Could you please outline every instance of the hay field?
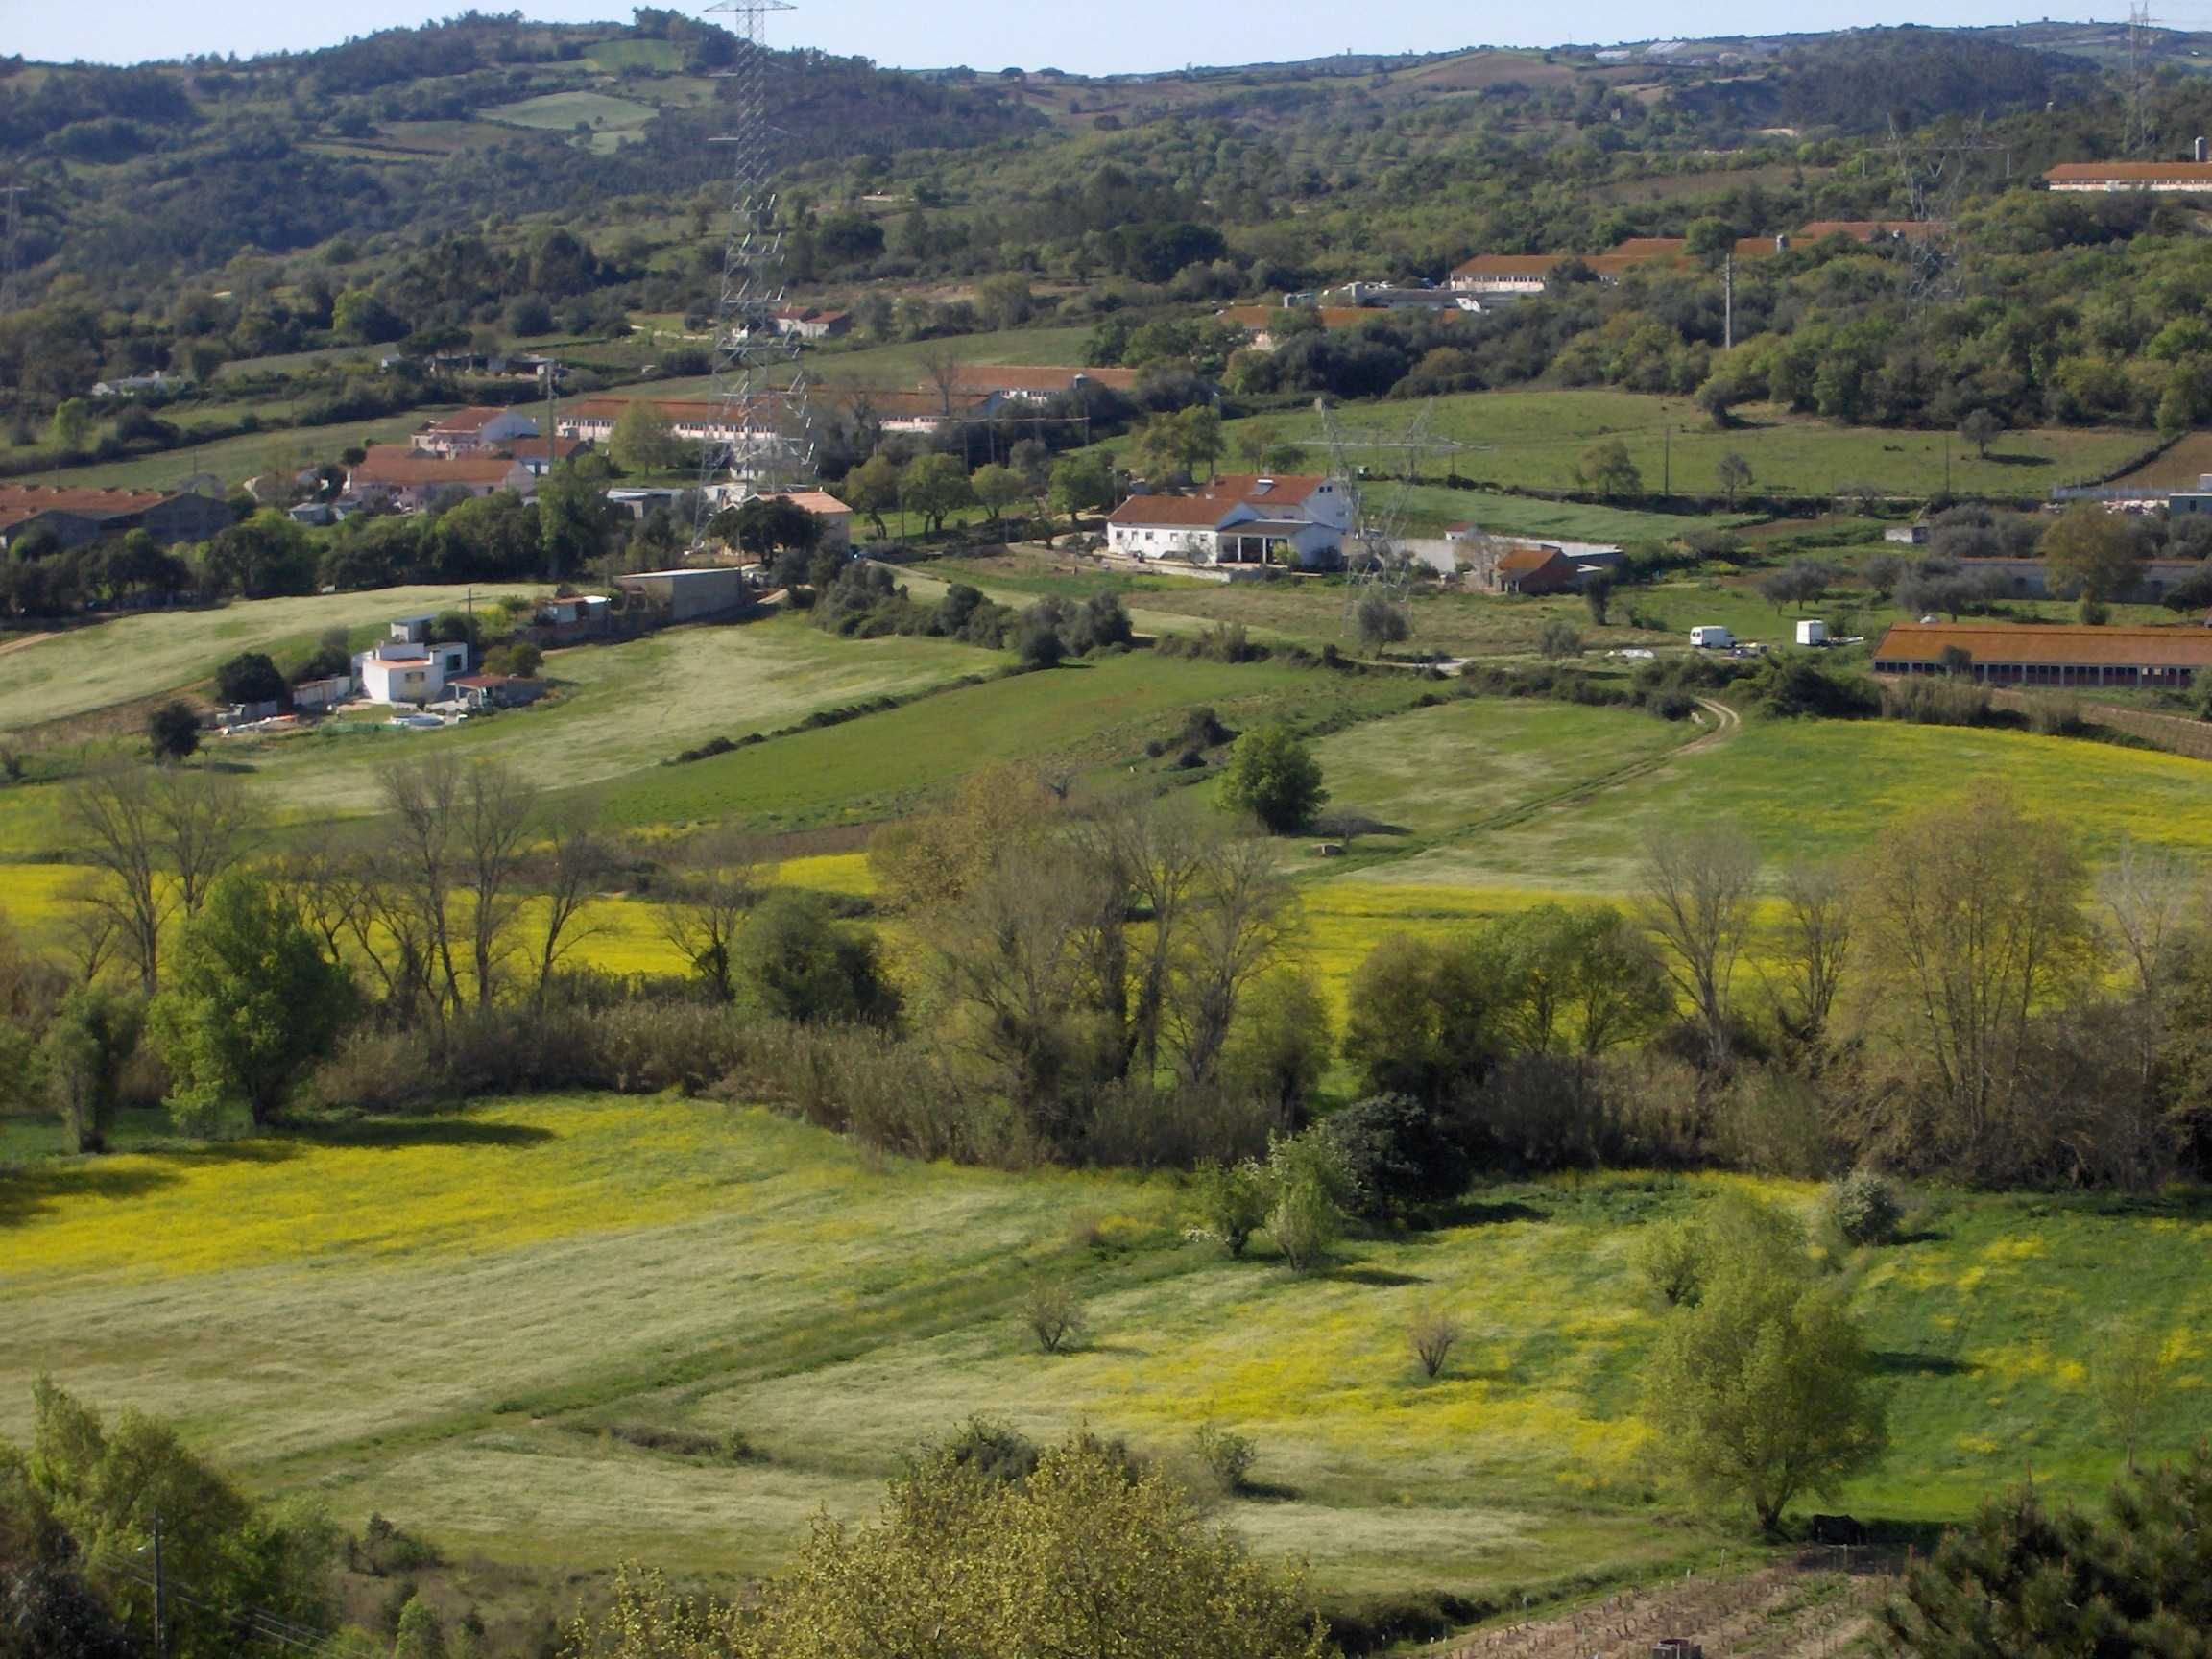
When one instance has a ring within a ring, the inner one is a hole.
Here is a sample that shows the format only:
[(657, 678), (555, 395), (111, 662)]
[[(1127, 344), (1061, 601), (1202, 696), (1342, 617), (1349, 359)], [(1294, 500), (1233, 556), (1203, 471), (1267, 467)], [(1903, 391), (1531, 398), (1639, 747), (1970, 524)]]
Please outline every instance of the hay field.
[[(278, 653), (311, 649), (321, 633), (334, 627), (375, 631), (392, 618), (463, 607), (467, 588), (434, 585), (240, 602), (210, 610), (135, 613), (76, 629), (0, 657), (0, 733), (189, 688), (211, 677), (225, 660), (246, 650)], [(514, 593), (548, 594), (551, 586), (517, 583), (477, 589), (479, 600)]]
[[(1269, 1496), (1225, 1511), (1265, 1551), (1308, 1554), (1326, 1589), (1503, 1588), (1695, 1556), (1715, 1539), (1654, 1503), (1633, 1389), (1654, 1321), (1627, 1268), (1637, 1226), (1693, 1204), (1720, 1181), (1616, 1176), (1483, 1190), (1454, 1227), (1353, 1244), (1334, 1271), (1293, 1279), (1262, 1248), (1241, 1263), (1182, 1235), (1186, 1208), (1172, 1180), (1056, 1172), (1015, 1175), (864, 1158), (831, 1137), (750, 1110), (701, 1101), (535, 1098), (335, 1135), (36, 1164), (2, 1176), (0, 1434), (20, 1434), (40, 1368), (89, 1399), (162, 1411), (263, 1490), (313, 1492), (355, 1527), (374, 1508), (458, 1549), (551, 1566), (600, 1565), (625, 1552), (722, 1575), (773, 1564), (818, 1511), (858, 1512), (904, 1448), (982, 1410), (1044, 1434), (1085, 1424), (1172, 1458), (1209, 1419), (1252, 1435)], [(2152, 1455), (2182, 1448), (2201, 1421), (2212, 1237), (2201, 1204), (1943, 1196), (1920, 1241), (1879, 1254), (1858, 1296), (1893, 1385), (1897, 1448), (1841, 1501), (1862, 1518), (1949, 1518), (2029, 1461), (2062, 1493), (2098, 1487), (2120, 1462), (2081, 1386), (2104, 1320), (2141, 1309), (2168, 1323), (2177, 1384), (2149, 1441)], [(1046, 1271), (1079, 1286), (1094, 1334), (1071, 1356), (1040, 1356), (1015, 1317), (1022, 1287)], [(722, 1466), (611, 1443), (600, 1430), (641, 1425), (746, 1432), (765, 1460)], [(1448, 1305), (1469, 1329), (1444, 1378), (1421, 1381), (1403, 1335), (1415, 1306)]]

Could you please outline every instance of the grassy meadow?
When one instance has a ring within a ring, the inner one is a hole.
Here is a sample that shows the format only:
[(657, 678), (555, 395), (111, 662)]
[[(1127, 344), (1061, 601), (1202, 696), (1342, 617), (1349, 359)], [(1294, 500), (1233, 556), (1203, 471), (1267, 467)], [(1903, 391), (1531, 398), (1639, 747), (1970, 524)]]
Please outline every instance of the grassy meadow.
[[(733, 1575), (774, 1564), (818, 1512), (862, 1513), (902, 1450), (980, 1411), (1047, 1435), (1084, 1425), (1175, 1460), (1209, 1420), (1257, 1441), (1259, 1494), (1225, 1510), (1262, 1551), (1307, 1556), (1330, 1592), (1434, 1586), (1490, 1592), (1588, 1572), (1645, 1569), (1714, 1551), (1714, 1533), (1673, 1521), (1652, 1485), (1634, 1397), (1654, 1319), (1629, 1266), (1638, 1224), (1694, 1205), (1719, 1179), (1601, 1178), (1479, 1190), (1455, 1226), (1352, 1245), (1336, 1268), (1307, 1279), (1184, 1238), (1185, 1205), (1174, 1180), (1096, 1174), (1008, 1174), (862, 1157), (836, 1139), (753, 1110), (693, 1100), (583, 1098), (512, 1100), (451, 1118), (28, 1166), (0, 1176), (1, 1271), (0, 1435), (23, 1431), (31, 1378), (43, 1369), (88, 1399), (161, 1411), (263, 1490), (312, 1492), (355, 1526), (373, 1508), (457, 1549), (564, 1570), (638, 1553), (688, 1572)], [(2201, 1428), (2212, 1229), (2199, 1205), (1940, 1196), (1912, 1243), (1877, 1253), (1857, 1290), (1890, 1383), (1896, 1449), (1840, 1500), (1862, 1518), (1949, 1519), (2027, 1466), (2061, 1492), (2093, 1490), (2119, 1466), (2081, 1384), (2103, 1320), (2143, 1310), (2167, 1322), (2177, 1376), (2150, 1449), (2177, 1451)], [(1038, 1274), (1069, 1278), (1085, 1300), (1093, 1334), (1072, 1355), (1041, 1356), (1016, 1317), (1022, 1290)], [(759, 1457), (737, 1465), (644, 1451), (607, 1432), (642, 1427), (746, 1434)], [(1450, 1308), (1468, 1330), (1443, 1378), (1423, 1381), (1403, 1334), (1414, 1310)], [(1767, 1195), (1803, 1203), (1810, 1190), (1767, 1183)]]
[[(2004, 432), (1984, 457), (1951, 433), (1844, 426), (1763, 404), (1740, 408), (1737, 425), (1720, 431), (1691, 399), (1606, 390), (1469, 393), (1434, 398), (1427, 436), (1460, 447), (1424, 458), (1424, 473), (1451, 472), (1509, 489), (1573, 489), (1576, 460), (1592, 443), (1615, 437), (1624, 444), (1647, 490), (1719, 496), (1720, 458), (1737, 452), (1751, 465), (1754, 491), (1821, 495), (1866, 484), (1887, 494), (1934, 494), (1947, 488), (1958, 494), (2044, 495), (2051, 487), (2083, 483), (2124, 469), (2159, 446), (2157, 435), (2131, 429), (2038, 428)], [(1363, 441), (1402, 439), (1411, 411), (1403, 405), (1354, 407), (1342, 418), (1357, 460)], [(1318, 417), (1302, 411), (1255, 417), (1286, 441), (1318, 445)], [(1375, 448), (1365, 458), (1380, 470), (1396, 470), (1394, 452)], [(1227, 425), (1233, 447), (1241, 421)]]

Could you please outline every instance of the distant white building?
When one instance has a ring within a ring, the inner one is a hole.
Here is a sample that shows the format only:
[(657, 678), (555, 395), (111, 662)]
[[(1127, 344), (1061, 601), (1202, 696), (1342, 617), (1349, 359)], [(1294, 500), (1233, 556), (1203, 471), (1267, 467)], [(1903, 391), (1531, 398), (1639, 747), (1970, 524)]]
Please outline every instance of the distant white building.
[(435, 618), (426, 615), (392, 621), (387, 638), (354, 657), (354, 675), (367, 700), (383, 704), (419, 706), (445, 699), (448, 681), (468, 674), (469, 646), (464, 642), (430, 642), (428, 635)]

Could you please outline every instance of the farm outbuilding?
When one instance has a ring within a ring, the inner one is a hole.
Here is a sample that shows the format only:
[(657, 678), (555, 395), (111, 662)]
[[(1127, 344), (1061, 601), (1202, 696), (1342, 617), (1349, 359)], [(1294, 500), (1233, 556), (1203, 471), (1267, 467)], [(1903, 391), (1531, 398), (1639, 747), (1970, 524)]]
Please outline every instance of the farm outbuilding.
[(681, 622), (739, 610), (745, 600), (744, 574), (735, 567), (703, 566), (695, 568), (663, 570), (620, 576), (616, 586), (664, 609), (670, 622)]
[(1958, 671), (1986, 684), (2083, 687), (2187, 687), (2197, 673), (2212, 670), (2212, 628), (2198, 626), (2101, 627), (1970, 623), (1900, 622), (1890, 626), (1873, 654), (1875, 673), (1904, 675)]

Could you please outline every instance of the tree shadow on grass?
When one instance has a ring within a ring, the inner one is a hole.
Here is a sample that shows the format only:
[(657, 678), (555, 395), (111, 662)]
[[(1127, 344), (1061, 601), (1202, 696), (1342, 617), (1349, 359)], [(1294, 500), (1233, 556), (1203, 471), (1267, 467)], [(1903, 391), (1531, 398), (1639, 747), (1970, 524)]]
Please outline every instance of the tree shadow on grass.
[(1516, 1200), (1486, 1202), (1475, 1196), (1468, 1196), (1437, 1208), (1430, 1214), (1433, 1228), (1441, 1229), (1550, 1220), (1550, 1213)]
[(1241, 1500), (1259, 1503), (1281, 1503), (1297, 1501), (1301, 1495), (1297, 1489), (1281, 1483), (1262, 1480), (1246, 1480), (1238, 1482), (1235, 1495)]
[(1975, 1368), (1950, 1356), (1919, 1352), (1893, 1350), (1875, 1350), (1868, 1355), (1869, 1368), (1879, 1375), (1893, 1376), (1955, 1376), (1970, 1374)]
[(456, 1117), (436, 1118), (383, 1119), (309, 1125), (294, 1131), (291, 1139), (314, 1144), (371, 1149), (398, 1149), (421, 1146), (529, 1148), (557, 1141), (556, 1132), (539, 1125), (493, 1122)]
[(1430, 1282), (1421, 1276), (1370, 1266), (1351, 1264), (1333, 1267), (1323, 1276), (1334, 1281), (1382, 1287), (1397, 1287), (1424, 1284)]
[(1982, 458), (1986, 464), (2015, 468), (2048, 467), (2054, 465), (2054, 458), (2031, 453), (1991, 451)]
[(91, 1161), (55, 1161), (51, 1164), (35, 1163), (0, 1175), (0, 1228), (23, 1224), (60, 1206), (88, 1199), (116, 1201), (141, 1198), (180, 1179), (174, 1172), (141, 1164), (127, 1167)]

